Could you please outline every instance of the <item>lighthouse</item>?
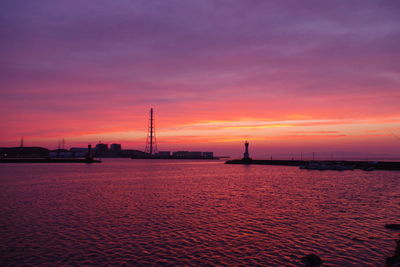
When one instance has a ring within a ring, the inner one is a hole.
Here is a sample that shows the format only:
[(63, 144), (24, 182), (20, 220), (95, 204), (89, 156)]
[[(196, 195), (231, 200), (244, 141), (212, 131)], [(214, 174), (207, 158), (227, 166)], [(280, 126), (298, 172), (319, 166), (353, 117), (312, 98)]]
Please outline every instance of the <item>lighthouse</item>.
[(251, 160), (251, 158), (249, 156), (249, 152), (248, 150), (249, 144), (246, 140), (245, 142), (245, 150), (244, 155), (242, 160), (247, 161)]

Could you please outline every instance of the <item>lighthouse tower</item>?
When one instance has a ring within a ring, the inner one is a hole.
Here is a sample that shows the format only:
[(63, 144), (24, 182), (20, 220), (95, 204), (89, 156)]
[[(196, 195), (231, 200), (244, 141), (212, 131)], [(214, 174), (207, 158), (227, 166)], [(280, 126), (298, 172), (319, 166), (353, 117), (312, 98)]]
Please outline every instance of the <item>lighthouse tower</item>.
[(248, 150), (249, 144), (246, 140), (245, 145), (245, 150), (244, 155), (242, 160), (247, 161), (251, 160), (251, 158), (249, 156), (249, 152)]

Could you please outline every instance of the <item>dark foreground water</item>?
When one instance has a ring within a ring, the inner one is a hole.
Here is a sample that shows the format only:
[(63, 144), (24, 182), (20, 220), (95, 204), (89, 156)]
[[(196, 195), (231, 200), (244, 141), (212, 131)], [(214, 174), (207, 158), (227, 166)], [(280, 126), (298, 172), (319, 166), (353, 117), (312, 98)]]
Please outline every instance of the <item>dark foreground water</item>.
[(109, 159), (100, 164), (0, 164), (0, 266), (29, 265), (173, 265), (234, 265), (301, 266), (301, 257), (309, 253), (319, 254), (327, 266), (381, 266), (387, 256), (392, 255), (398, 232), (385, 229), (384, 224), (400, 221), (400, 172), (378, 171), (371, 172), (355, 171), (313, 171), (301, 170), (295, 167), (226, 165), (219, 161), (193, 161)]

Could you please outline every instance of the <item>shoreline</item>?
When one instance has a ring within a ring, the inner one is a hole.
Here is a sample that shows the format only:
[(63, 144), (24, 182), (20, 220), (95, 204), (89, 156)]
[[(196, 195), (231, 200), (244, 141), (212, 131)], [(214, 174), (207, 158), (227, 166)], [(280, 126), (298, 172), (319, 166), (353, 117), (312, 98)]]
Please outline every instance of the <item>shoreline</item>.
[(2, 158), (1, 160), (0, 158), (0, 163), (101, 163), (101, 160), (90, 159), (82, 158)]

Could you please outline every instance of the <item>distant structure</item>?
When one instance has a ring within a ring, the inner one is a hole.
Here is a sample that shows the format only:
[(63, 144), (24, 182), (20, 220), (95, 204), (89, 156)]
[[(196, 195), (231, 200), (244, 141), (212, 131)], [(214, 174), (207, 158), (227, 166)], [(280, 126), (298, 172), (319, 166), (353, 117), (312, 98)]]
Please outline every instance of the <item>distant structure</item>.
[[(140, 151), (130, 151), (129, 156), (133, 159), (150, 159), (148, 158), (155, 159), (219, 159), (219, 157), (214, 157), (213, 152), (188, 151), (176, 151), (171, 153), (171, 151), (158, 151), (157, 149), (155, 129), (155, 124), (154, 113), (153, 108), (151, 108), (146, 141), (146, 146), (144, 152)], [(121, 153), (122, 157), (126, 153)]]
[(122, 148), (121, 144), (116, 144), (114, 143), (110, 145), (110, 151), (113, 152), (121, 152)]
[(92, 148), (91, 144), (89, 144), (87, 149), (87, 153), (85, 159), (88, 161), (92, 161), (93, 159), (92, 152)]
[[(70, 151), (72, 155), (71, 157), (86, 157), (88, 155), (89, 145), (88, 148), (85, 148), (73, 147), (68, 150)], [(91, 149), (90, 153), (92, 157), (92, 148), (90, 144), (90, 151)]]
[(107, 153), (109, 151), (108, 144), (104, 144), (100, 142), (97, 144), (96, 145), (96, 154), (99, 155), (103, 155)]
[(248, 141), (245, 141), (245, 150), (243, 158), (244, 161), (252, 160), (251, 159), (249, 156), (249, 152), (248, 149), (249, 145)]
[(21, 149), (23, 146), (24, 148), (24, 141), (23, 137), (21, 137), (20, 144)]
[(159, 151), (157, 154), (158, 157), (161, 158), (170, 158), (171, 156), (171, 152), (169, 151)]
[(214, 157), (213, 152), (209, 152), (191, 151), (176, 151), (171, 154), (173, 155), (169, 157), (171, 158), (180, 159), (214, 159)]
[(149, 156), (153, 156), (156, 152), (157, 154), (156, 136), (155, 135), (155, 125), (153, 113), (153, 108), (151, 108), (150, 111), (150, 117), (149, 121), (148, 132), (146, 141), (145, 154), (146, 152)]

